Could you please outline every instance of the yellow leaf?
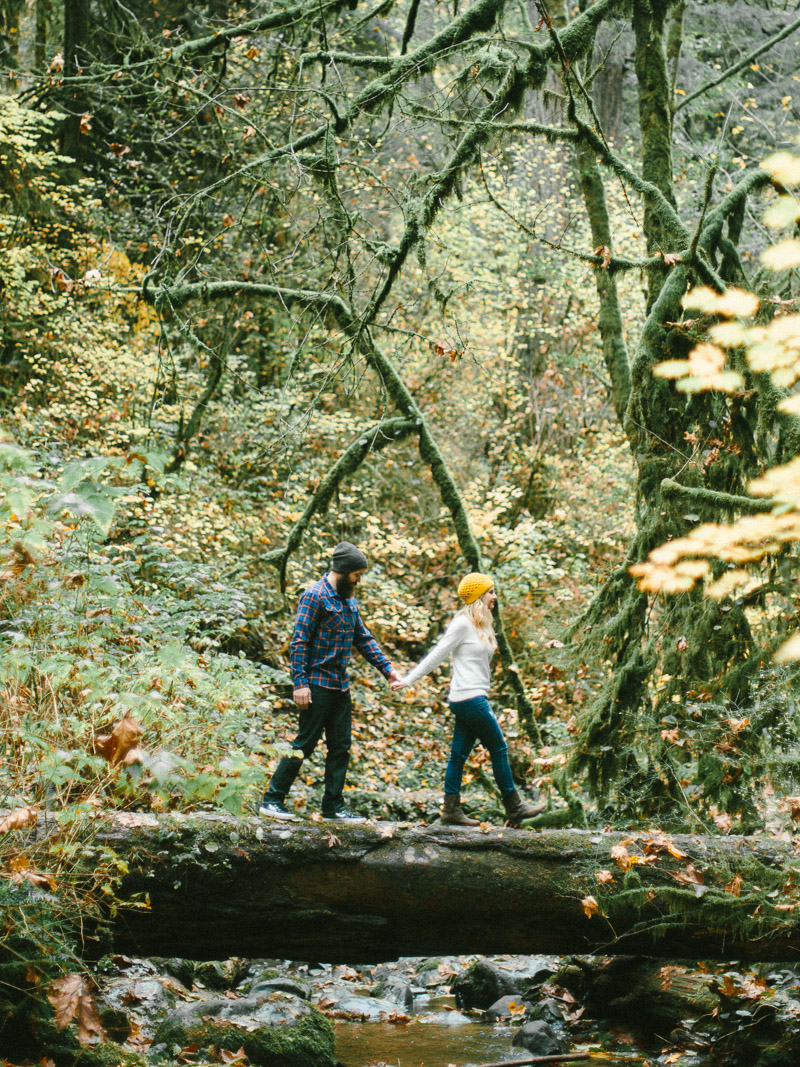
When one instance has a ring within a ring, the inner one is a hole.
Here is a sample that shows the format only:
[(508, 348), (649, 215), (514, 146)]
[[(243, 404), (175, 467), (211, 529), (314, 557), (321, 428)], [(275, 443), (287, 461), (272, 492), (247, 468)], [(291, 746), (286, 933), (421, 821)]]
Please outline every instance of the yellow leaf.
[(655, 365), (652, 372), (654, 376), (665, 378), (679, 378), (689, 374), (689, 362), (686, 360), (679, 360), (675, 359), (661, 362)]
[(599, 907), (598, 903), (594, 897), (590, 895), (582, 899), (581, 902), (586, 917), (590, 918), (594, 915), (599, 913)]
[(677, 383), (676, 388), (681, 391), (690, 393), (714, 389), (723, 392), (732, 393), (742, 390), (744, 386), (744, 379), (736, 372), (728, 371), (721, 373), (687, 377)]
[(767, 157), (761, 164), (761, 168), (783, 185), (791, 186), (800, 183), (800, 158), (788, 152), (782, 151)]
[(764, 265), (773, 271), (779, 271), (795, 267), (800, 265), (800, 240), (793, 238), (788, 238), (765, 250), (761, 256), (761, 260)]
[(718, 579), (707, 586), (705, 591), (707, 595), (715, 599), (722, 599), (727, 596), (729, 596), (734, 589), (747, 584), (751, 581), (751, 575), (747, 570), (741, 569), (735, 569), (726, 572)]
[(765, 225), (775, 228), (779, 228), (791, 225), (800, 217), (800, 202), (792, 196), (781, 196), (769, 206), (764, 216)]
[(623, 871), (627, 871), (631, 865), (631, 858), (627, 848), (623, 844), (612, 846), (610, 853), (611, 857)]
[(728, 322), (715, 324), (709, 332), (709, 336), (717, 343), (726, 347), (735, 347), (744, 343), (748, 338), (748, 331), (739, 322)]
[(702, 312), (711, 313), (715, 310), (717, 297), (718, 294), (710, 288), (705, 286), (701, 286), (693, 289), (683, 296), (681, 302), (684, 308), (702, 311)]
[(718, 313), (730, 317), (747, 317), (753, 315), (758, 309), (760, 301), (754, 294), (747, 291), (735, 288), (731, 288), (717, 297), (716, 309)]
[(800, 660), (800, 632), (796, 632), (776, 650), (773, 656), (773, 661), (777, 664), (784, 664)]

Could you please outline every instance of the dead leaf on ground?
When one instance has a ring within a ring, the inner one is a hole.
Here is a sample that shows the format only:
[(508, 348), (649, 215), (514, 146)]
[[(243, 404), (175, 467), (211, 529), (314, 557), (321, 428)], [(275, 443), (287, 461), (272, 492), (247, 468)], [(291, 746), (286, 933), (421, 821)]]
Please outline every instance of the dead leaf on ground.
[(606, 884), (613, 883), (614, 878), (612, 872), (606, 869), (595, 872), (596, 881), (601, 884)]
[(728, 833), (731, 829), (733, 820), (727, 812), (723, 812), (721, 813), (713, 814), (712, 818), (716, 826), (724, 833)]
[(336, 836), (333, 832), (329, 830), (323, 834), (323, 840), (325, 840), (328, 846), (328, 848), (332, 848), (341, 844), (340, 838)]
[(27, 806), (16, 809), (0, 821), (0, 833), (15, 830), (23, 829), (36, 824), (39, 811), (38, 807), (34, 806)]
[(58, 979), (52, 983), (48, 997), (55, 1011), (55, 1022), (57, 1030), (61, 1031), (74, 1019), (77, 1023), (78, 1029), (77, 1038), (81, 1045), (97, 1043), (105, 1039), (105, 1034), (102, 1027), (88, 981), (80, 974), (71, 974)]
[(126, 757), (138, 748), (139, 741), (143, 733), (143, 728), (127, 713), (108, 735), (97, 735), (95, 742), (95, 750), (113, 764), (127, 762)]

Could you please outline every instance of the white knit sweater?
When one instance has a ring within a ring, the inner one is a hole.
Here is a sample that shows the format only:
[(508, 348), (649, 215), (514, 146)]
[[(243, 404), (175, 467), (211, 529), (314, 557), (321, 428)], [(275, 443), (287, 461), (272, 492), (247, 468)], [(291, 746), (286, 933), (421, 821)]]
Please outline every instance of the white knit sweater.
[(412, 684), (430, 672), (452, 654), (453, 670), (449, 693), (449, 701), (460, 701), (479, 696), (488, 696), (490, 685), (490, 663), (493, 653), (491, 646), (481, 639), (469, 618), (464, 615), (456, 615), (451, 621), (441, 638), (419, 663), (406, 676), (406, 682)]

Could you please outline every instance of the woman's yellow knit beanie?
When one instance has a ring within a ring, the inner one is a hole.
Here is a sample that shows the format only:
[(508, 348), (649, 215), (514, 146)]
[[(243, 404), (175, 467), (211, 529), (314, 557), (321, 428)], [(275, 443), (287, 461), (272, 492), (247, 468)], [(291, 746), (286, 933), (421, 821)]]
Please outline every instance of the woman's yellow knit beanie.
[(472, 603), (489, 590), (493, 588), (494, 583), (492, 579), (486, 575), (477, 572), (473, 572), (465, 576), (458, 585), (457, 592), (459, 597), (468, 605)]

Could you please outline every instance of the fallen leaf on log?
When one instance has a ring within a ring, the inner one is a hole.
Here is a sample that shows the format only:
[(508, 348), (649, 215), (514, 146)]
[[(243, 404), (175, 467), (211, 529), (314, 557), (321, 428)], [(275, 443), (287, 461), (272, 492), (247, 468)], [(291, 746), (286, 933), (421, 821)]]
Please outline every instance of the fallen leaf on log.
[(250, 1062), (242, 1046), (240, 1049), (234, 1052), (226, 1050), (221, 1050), (220, 1055), (220, 1059), (223, 1064), (229, 1064), (246, 1065)]
[(323, 840), (325, 840), (328, 846), (328, 848), (332, 848), (341, 844), (340, 838), (335, 835), (332, 831), (326, 831), (323, 835)]
[(743, 881), (741, 874), (737, 873), (725, 886), (725, 891), (737, 897), (741, 896), (741, 892)]
[(585, 915), (590, 918), (594, 915), (599, 913), (599, 907), (598, 903), (594, 897), (590, 895), (582, 899), (581, 902)]

